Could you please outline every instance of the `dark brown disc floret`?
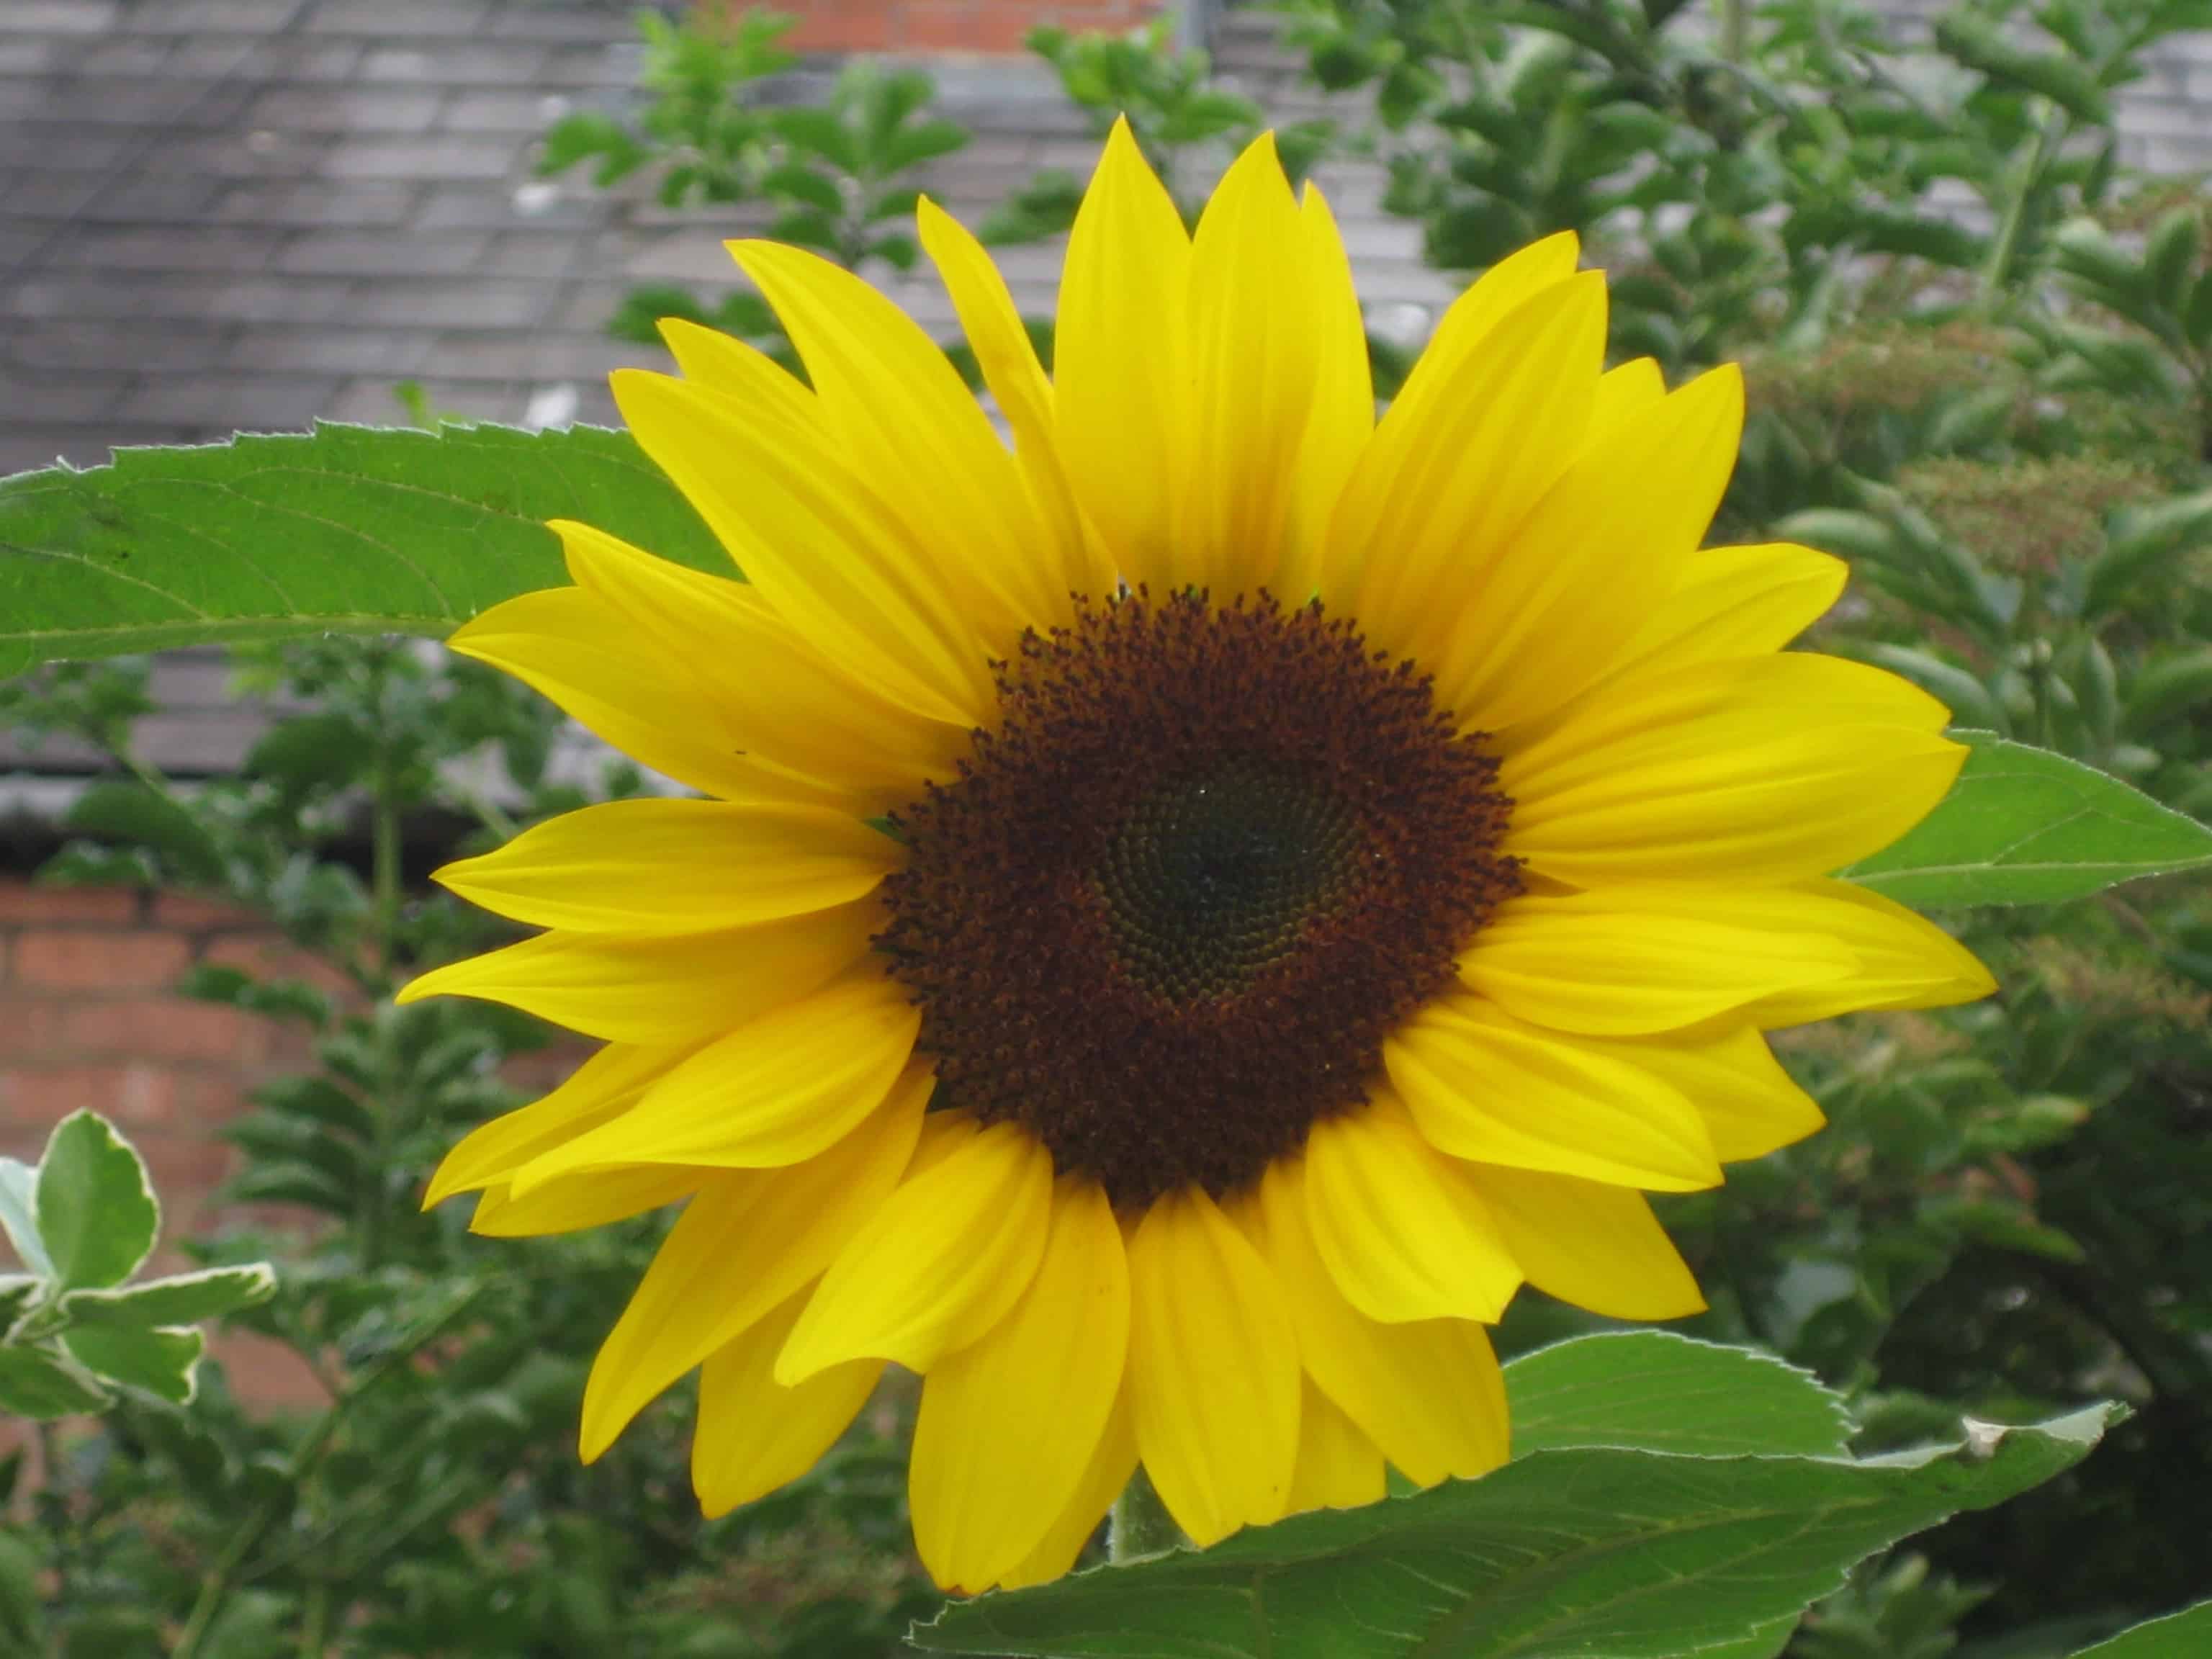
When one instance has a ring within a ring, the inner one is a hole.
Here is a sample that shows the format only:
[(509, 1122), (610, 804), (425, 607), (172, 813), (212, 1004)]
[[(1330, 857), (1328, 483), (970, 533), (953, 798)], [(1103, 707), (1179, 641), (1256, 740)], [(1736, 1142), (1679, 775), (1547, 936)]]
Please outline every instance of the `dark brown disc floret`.
[(959, 773), (893, 817), (910, 859), (884, 886), (890, 921), (876, 941), (922, 1009), (921, 1047), (935, 1061), (941, 1102), (1028, 1127), (1062, 1170), (1096, 1177), (1125, 1211), (1193, 1182), (1219, 1196), (1249, 1184), (1273, 1158), (1298, 1150), (1312, 1121), (1360, 1103), (1388, 1032), (1452, 978), (1454, 960), (1498, 902), (1521, 890), (1516, 862), (1498, 852), (1510, 807), (1479, 738), (1460, 737), (1413, 665), (1369, 652), (1358, 631), (1313, 605), (1286, 612), (1267, 596), (1217, 609), (1200, 593), (1155, 600), (1142, 592), (1081, 607), (1073, 626), (1025, 639), (1017, 659), (999, 667), (1000, 714)]

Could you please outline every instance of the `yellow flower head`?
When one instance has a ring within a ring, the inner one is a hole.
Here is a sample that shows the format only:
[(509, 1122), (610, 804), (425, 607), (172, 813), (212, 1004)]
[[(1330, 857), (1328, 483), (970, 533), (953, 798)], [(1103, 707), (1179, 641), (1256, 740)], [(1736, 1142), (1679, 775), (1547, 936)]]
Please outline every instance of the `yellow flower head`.
[(1821, 1121), (1769, 1054), (1761, 1030), (1861, 1008), (1928, 1006), (1983, 995), (1987, 975), (1939, 929), (1826, 874), (1892, 841), (1940, 799), (1962, 762), (1934, 699), (1872, 667), (1781, 648), (1836, 598), (1843, 567), (1794, 545), (1698, 550), (1735, 456), (1742, 395), (1733, 368), (1668, 392), (1648, 361), (1603, 372), (1606, 289), (1559, 235), (1500, 264), (1449, 309), (1401, 393), (1378, 422), (1347, 258), (1320, 194), (1295, 198), (1266, 138), (1232, 166), (1191, 235), (1123, 128), (1110, 138), (1069, 243), (1049, 379), (979, 244), (927, 202), (920, 229), (1013, 438), (1006, 445), (934, 343), (856, 277), (788, 247), (734, 245), (805, 362), (809, 386), (730, 338), (669, 323), (682, 379), (624, 371), (614, 386), (629, 428), (724, 542), (744, 578), (696, 574), (579, 524), (559, 525), (574, 585), (504, 603), (459, 630), (454, 647), (515, 673), (635, 758), (712, 799), (628, 800), (569, 814), (441, 874), (454, 891), (545, 933), (410, 987), (500, 1000), (607, 1043), (552, 1096), (471, 1134), (441, 1169), (431, 1197), (477, 1189), (482, 1232), (552, 1233), (682, 1201), (684, 1209), (593, 1369), (583, 1411), (586, 1459), (681, 1375), (702, 1369), (694, 1479), (714, 1513), (800, 1475), (848, 1425), (889, 1362), (924, 1375), (909, 1486), (918, 1548), (939, 1583), (973, 1591), (1064, 1572), (1139, 1460), (1177, 1522), (1201, 1544), (1302, 1508), (1379, 1498), (1387, 1462), (1419, 1484), (1483, 1473), (1507, 1454), (1503, 1389), (1484, 1331), (1522, 1282), (1607, 1316), (1664, 1319), (1703, 1304), (1642, 1194), (1701, 1188)]

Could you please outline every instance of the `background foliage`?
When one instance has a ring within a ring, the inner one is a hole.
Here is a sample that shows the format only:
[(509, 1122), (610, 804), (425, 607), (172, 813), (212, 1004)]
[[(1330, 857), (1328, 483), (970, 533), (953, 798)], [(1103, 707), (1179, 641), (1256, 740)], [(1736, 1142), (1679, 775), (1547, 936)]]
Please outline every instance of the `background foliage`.
[[(196, 1245), (208, 1266), (278, 1258), (280, 1292), (234, 1320), (293, 1349), (326, 1383), (328, 1407), (293, 1415), (241, 1407), (210, 1366), (189, 1411), (143, 1398), (39, 1433), (46, 1480), (20, 1486), (0, 1546), (0, 1630), (42, 1656), (647, 1656), (878, 1653), (937, 1605), (906, 1553), (901, 1504), (906, 1398), (889, 1394), (824, 1466), (788, 1492), (717, 1522), (698, 1521), (684, 1468), (686, 1403), (669, 1401), (589, 1470), (572, 1455), (582, 1372), (651, 1248), (647, 1223), (521, 1247), (468, 1237), (458, 1211), (416, 1212), (424, 1175), (460, 1128), (526, 1096), (506, 1080), (550, 1034), (479, 1004), (392, 1008), (387, 994), (411, 967), (480, 947), (489, 924), (422, 887), (423, 863), (643, 781), (565, 749), (548, 709), (498, 678), (400, 641), (331, 639), (235, 649), (242, 694), (286, 701), (240, 778), (185, 792), (134, 750), (143, 667), (61, 665), (0, 691), (0, 714), (93, 742), (114, 759), (46, 878), (175, 884), (251, 905), (336, 970), (330, 985), (204, 974), (189, 988), (289, 1025), (313, 1057), (237, 1125), (240, 1199), (267, 1221)], [(1868, 11), (1828, 0), (1728, 1), (1717, 15), (1667, 0), (1292, 0), (1287, 26), (1317, 83), (1349, 94), (1342, 120), (1289, 135), (1300, 168), (1331, 147), (1378, 156), (1435, 264), (1468, 275), (1535, 234), (1572, 228), (1613, 273), (1615, 356), (1656, 355), (1674, 377), (1729, 357), (1747, 363), (1753, 415), (1718, 537), (1810, 540), (1852, 561), (1853, 586), (1816, 641), (1919, 679), (1972, 726), (2073, 756), (2201, 820), (2212, 803), (2212, 284), (2203, 191), (2118, 168), (2110, 99), (2166, 33), (2212, 25), (2212, 0), (1967, 0), (1908, 52)], [(2000, 975), (2001, 997), (1953, 1013), (1869, 1016), (1786, 1036), (1784, 1056), (1831, 1113), (1831, 1130), (1668, 1208), (1714, 1305), (1693, 1331), (1762, 1346), (1812, 1370), (1849, 1406), (1861, 1455), (1954, 1437), (1960, 1415), (2024, 1425), (2117, 1396), (2132, 1409), (2096, 1453), (2040, 1488), (1865, 1562), (1786, 1639), (1796, 1659), (2039, 1659), (2207, 1593), (2203, 1506), (2212, 1464), (2212, 885), (2185, 873), (2043, 908), (1948, 914)], [(817, 106), (775, 103), (779, 26), (757, 18), (727, 33), (651, 23), (638, 118), (572, 118), (548, 134), (545, 166), (769, 215), (773, 233), (876, 276), (913, 263), (903, 222), (920, 168), (963, 141), (920, 75), (851, 71)], [(1037, 39), (1072, 100), (1102, 121), (1120, 107), (1189, 208), (1224, 151), (1267, 119), (1157, 32), (1131, 40)], [(546, 512), (529, 471), (453, 465), (454, 526), (517, 566), (550, 556), (524, 526)], [(702, 315), (777, 350), (774, 319), (749, 295), (714, 307), (665, 289), (632, 295), (612, 325), (635, 336), (660, 314)], [(1001, 240), (1047, 236), (1066, 222), (1072, 183), (1047, 176), (1022, 186), (988, 225)], [(635, 455), (612, 441), (553, 473), (632, 503)], [(1592, 1323), (1528, 1294), (1500, 1341), (1516, 1353)], [(90, 519), (42, 483), (0, 495), (21, 535)], [(158, 466), (72, 487), (158, 504)], [(674, 553), (696, 540), (679, 507), (635, 537)], [(380, 458), (361, 450), (331, 488), (374, 489)], [(87, 638), (85, 651), (157, 646), (163, 612), (139, 636)], [(243, 618), (239, 640), (298, 623)], [(1403, 362), (1376, 343), (1386, 392)]]

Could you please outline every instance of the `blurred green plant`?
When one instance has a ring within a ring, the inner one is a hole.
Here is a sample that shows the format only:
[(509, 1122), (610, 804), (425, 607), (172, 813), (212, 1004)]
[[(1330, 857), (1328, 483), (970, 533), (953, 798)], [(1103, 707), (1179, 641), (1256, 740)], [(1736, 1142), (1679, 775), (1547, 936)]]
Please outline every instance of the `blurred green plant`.
[[(1033, 28), (1024, 39), (1028, 49), (1053, 69), (1066, 97), (1083, 115), (1094, 138), (1103, 140), (1116, 119), (1124, 119), (1189, 226), (1194, 224), (1221, 163), (1273, 125), (1255, 100), (1213, 82), (1206, 53), (1177, 45), (1176, 18), (1165, 14), (1125, 33), (1073, 33), (1051, 26)], [(1035, 174), (981, 221), (977, 234), (986, 243), (1011, 244), (1038, 240), (1064, 234), (1072, 227), (1085, 181), (1064, 170), (1050, 169)], [(1279, 155), (1294, 185), (1328, 149), (1334, 132), (1331, 122), (1316, 119), (1273, 127)]]
[[(51, 670), (9, 688), (12, 719), (102, 749), (114, 770), (81, 795), (42, 880), (155, 884), (228, 902), (264, 922), (273, 939), (265, 968), (199, 966), (182, 990), (271, 1020), (313, 1064), (265, 1083), (226, 1132), (241, 1161), (219, 1197), (236, 1224), (187, 1245), (204, 1274), (107, 1293), (70, 1285), (58, 1309), (261, 1275), (260, 1256), (285, 1264), (274, 1297), (228, 1320), (289, 1352), (320, 1403), (283, 1409), (238, 1396), (211, 1363), (192, 1407), (126, 1396), (94, 1425), (52, 1438), (43, 1482), (17, 1498), (28, 1522), (0, 1528), (0, 1632), (21, 1610), (25, 1654), (62, 1659), (243, 1659), (318, 1654), (526, 1659), (890, 1653), (907, 1620), (936, 1605), (904, 1545), (902, 1431), (912, 1402), (890, 1393), (809, 1480), (727, 1520), (702, 1520), (685, 1471), (689, 1405), (673, 1401), (592, 1468), (575, 1464), (574, 1440), (585, 1372), (654, 1247), (650, 1218), (541, 1245), (525, 1261), (468, 1231), (457, 1206), (425, 1215), (418, 1202), (429, 1169), (463, 1130), (525, 1097), (507, 1075), (545, 1048), (550, 1032), (508, 1010), (453, 1000), (398, 1009), (388, 994), (418, 965), (479, 948), (492, 938), (482, 916), (418, 888), (423, 852), (495, 842), (541, 817), (641, 787), (635, 768), (562, 750), (558, 714), (504, 677), (407, 641), (324, 639), (234, 652), (237, 696), (272, 717), (239, 775), (188, 786), (167, 780), (132, 742), (148, 702), (142, 660)], [(65, 1122), (44, 1166), (56, 1182), (87, 1153), (120, 1193), (125, 1154), (90, 1146), (94, 1119)], [(78, 1318), (55, 1334), (66, 1358), (106, 1370), (117, 1326)], [(15, 1236), (25, 1171), (0, 1163), (0, 1213)], [(156, 1306), (162, 1357), (198, 1345)], [(0, 1409), (27, 1354), (12, 1341), (0, 1349)], [(106, 1224), (90, 1237), (111, 1256), (136, 1235)], [(46, 1299), (21, 1316), (41, 1333), (54, 1318)], [(112, 1371), (143, 1393), (156, 1378)]]
[[(851, 270), (879, 264), (901, 272), (912, 267), (919, 251), (910, 230), (918, 190), (912, 175), (969, 142), (966, 129), (929, 112), (936, 88), (927, 73), (854, 59), (843, 66), (819, 103), (781, 101), (776, 81), (795, 61), (778, 43), (794, 20), (775, 11), (698, 6), (676, 22), (649, 10), (637, 15), (646, 46), (640, 80), (645, 105), (633, 122), (598, 112), (567, 115), (545, 133), (538, 170), (548, 176), (590, 161), (593, 185), (610, 189), (636, 173), (649, 173), (662, 205), (747, 208), (749, 231), (812, 251)], [(615, 337), (656, 344), (662, 319), (680, 318), (732, 332), (796, 365), (774, 313), (750, 289), (734, 289), (709, 302), (681, 285), (652, 283), (630, 289), (607, 325)]]
[(37, 1165), (0, 1157), (0, 1228), (25, 1272), (0, 1276), (0, 1412), (40, 1421), (103, 1410), (128, 1391), (181, 1407), (192, 1399), (205, 1343), (198, 1324), (265, 1302), (276, 1289), (273, 1271), (262, 1261), (131, 1282), (153, 1252), (161, 1213), (143, 1159), (116, 1127), (90, 1109), (79, 1109), (54, 1127)]

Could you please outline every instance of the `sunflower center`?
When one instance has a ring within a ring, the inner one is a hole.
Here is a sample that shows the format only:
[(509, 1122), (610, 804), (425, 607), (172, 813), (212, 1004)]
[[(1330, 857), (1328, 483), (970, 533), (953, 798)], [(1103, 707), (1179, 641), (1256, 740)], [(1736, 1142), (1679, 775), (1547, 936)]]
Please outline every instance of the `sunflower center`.
[(1389, 1031), (1452, 978), (1454, 959), (1498, 902), (1521, 889), (1516, 863), (1498, 851), (1510, 808), (1478, 736), (1462, 737), (1411, 664), (1370, 653), (1352, 626), (1310, 605), (1287, 613), (1266, 596), (1215, 609), (1201, 593), (1155, 600), (1142, 592), (1081, 610), (1073, 627), (1028, 639), (998, 673), (999, 714), (952, 783), (932, 786), (893, 819), (909, 847), (908, 866), (884, 884), (890, 921), (877, 943), (922, 1008), (921, 1047), (934, 1060), (943, 1103), (1029, 1127), (1064, 1171), (1097, 1178), (1125, 1210), (1194, 1182), (1218, 1197), (1249, 1185), (1274, 1158), (1297, 1152), (1314, 1121), (1360, 1103)]

